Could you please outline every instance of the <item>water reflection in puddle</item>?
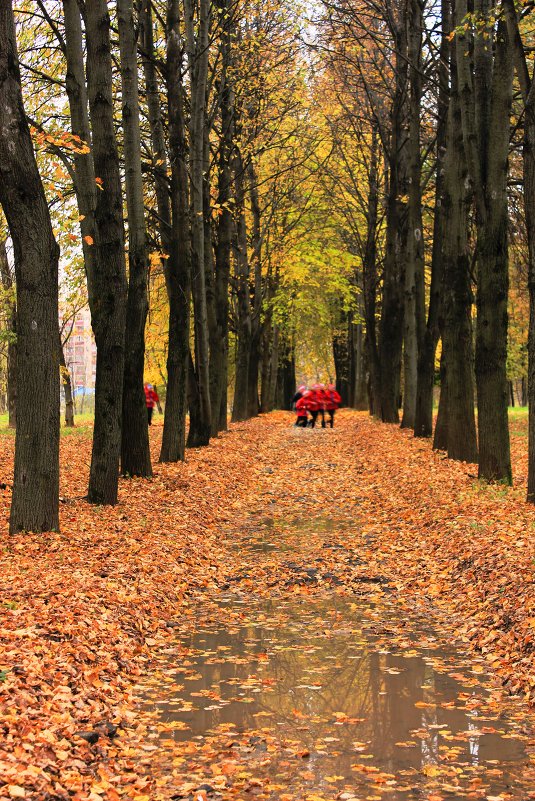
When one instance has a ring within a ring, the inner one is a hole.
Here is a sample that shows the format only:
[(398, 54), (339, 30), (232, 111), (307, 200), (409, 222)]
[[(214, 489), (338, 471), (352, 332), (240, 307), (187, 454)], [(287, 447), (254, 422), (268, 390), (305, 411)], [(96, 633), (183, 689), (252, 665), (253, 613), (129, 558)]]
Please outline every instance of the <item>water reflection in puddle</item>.
[[(154, 700), (160, 716), (159, 738), (173, 738), (178, 761), (189, 777), (182, 795), (186, 795), (204, 780), (209, 793), (232, 793), (234, 797), (291, 798), (426, 799), (527, 799), (531, 780), (524, 772), (530, 760), (525, 750), (524, 715), (514, 704), (505, 717), (501, 690), (486, 685), (483, 662), (462, 663), (454, 650), (441, 648), (422, 622), (408, 626), (393, 609), (332, 595), (294, 601), (277, 601), (252, 608), (238, 599), (227, 599), (228, 628), (208, 627), (186, 641), (189, 657), (176, 668), (170, 660), (167, 676), (179, 686), (164, 700)], [(209, 771), (199, 756), (201, 746), (211, 761)], [(154, 692), (161, 697), (166, 691), (161, 686)]]

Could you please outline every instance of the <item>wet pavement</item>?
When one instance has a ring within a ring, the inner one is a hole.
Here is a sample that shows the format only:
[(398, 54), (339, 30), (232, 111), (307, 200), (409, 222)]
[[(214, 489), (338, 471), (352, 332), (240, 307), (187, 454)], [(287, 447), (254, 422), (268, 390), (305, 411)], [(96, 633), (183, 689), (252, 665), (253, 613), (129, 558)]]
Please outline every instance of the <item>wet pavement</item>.
[[(327, 799), (362, 799), (368, 801), (456, 801), (467, 798), (495, 801), (535, 799), (532, 752), (531, 719), (519, 699), (510, 699), (488, 674), (484, 659), (466, 655), (459, 643), (449, 643), (437, 632), (425, 611), (401, 607), (391, 588), (372, 585), (361, 595), (350, 594), (333, 584), (303, 597), (277, 592), (273, 598), (255, 602), (251, 594), (232, 588), (223, 593), (218, 605), (199, 609), (196, 625), (177, 626), (177, 649), (170, 649), (146, 702), (159, 718), (152, 735), (156, 749), (169, 749), (177, 776), (183, 776), (174, 798), (190, 797), (198, 801), (212, 798)], [(311, 569), (288, 558), (292, 534), (264, 519), (256, 535), (236, 544), (259, 559), (278, 551), (293, 572), (312, 576)], [(325, 549), (341, 546), (329, 541), (329, 530), (323, 527)]]

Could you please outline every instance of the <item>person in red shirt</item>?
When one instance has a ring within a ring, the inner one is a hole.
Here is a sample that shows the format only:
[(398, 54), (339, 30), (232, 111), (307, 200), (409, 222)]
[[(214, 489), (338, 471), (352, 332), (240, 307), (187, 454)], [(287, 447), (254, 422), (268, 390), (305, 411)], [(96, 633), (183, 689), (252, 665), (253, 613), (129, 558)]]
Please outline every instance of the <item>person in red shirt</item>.
[(309, 394), (305, 391), (297, 401), (295, 405), (297, 416), (295, 426), (300, 427), (306, 427), (308, 420), (308, 404), (307, 397), (305, 397)]
[(144, 387), (146, 403), (148, 420), (148, 425), (150, 426), (152, 422), (153, 411), (155, 406), (157, 406), (159, 411), (161, 411), (160, 402), (159, 397), (154, 387), (149, 383), (145, 383)]
[(311, 419), (307, 424), (314, 429), (320, 408), (320, 400), (318, 394), (318, 385), (314, 385), (310, 391), (307, 399), (308, 403), (308, 410), (311, 415)]
[(329, 401), (328, 393), (326, 389), (324, 384), (320, 384), (317, 390), (317, 394), (319, 405), (319, 414), (321, 418), (321, 424), (322, 428), (326, 428), (325, 413), (327, 409), (328, 399)]
[(334, 424), (334, 420), (335, 412), (341, 404), (341, 396), (336, 390), (335, 386), (331, 384), (328, 388), (326, 392), (327, 397), (326, 400), (326, 409), (328, 413), (330, 419), (329, 420), (330, 427), (333, 428)]

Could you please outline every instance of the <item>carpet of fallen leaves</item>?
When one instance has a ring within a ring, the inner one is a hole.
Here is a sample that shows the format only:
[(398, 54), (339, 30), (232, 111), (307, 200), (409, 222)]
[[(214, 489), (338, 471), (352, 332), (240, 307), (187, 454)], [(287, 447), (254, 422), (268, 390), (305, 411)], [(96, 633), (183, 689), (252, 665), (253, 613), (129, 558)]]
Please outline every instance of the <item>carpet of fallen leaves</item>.
[[(161, 426), (151, 429), (155, 471), (153, 480), (121, 480), (120, 502), (115, 508), (93, 507), (84, 502), (90, 454), (90, 428), (81, 427), (62, 439), (61, 534), (4, 536), (0, 557), (0, 798), (87, 801), (166, 798), (149, 758), (139, 750), (147, 726), (136, 710), (136, 698), (160, 653), (176, 635), (175, 628), (195, 627), (198, 606), (232, 587), (259, 598), (278, 593), (304, 596), (330, 584), (352, 593), (365, 582), (389, 581), (401, 602), (427, 604), (488, 663), (507, 688), (535, 702), (535, 595), (533, 579), (535, 510), (524, 503), (527, 441), (523, 424), (513, 426), (515, 487), (488, 486), (477, 483), (475, 466), (455, 463), (395, 426), (380, 425), (361, 413), (341, 412), (333, 430), (294, 430), (289, 414), (277, 413), (235, 426), (205, 449), (188, 452), (186, 464), (157, 465)], [(254, 535), (254, 519), (267, 518), (273, 521), (293, 554), (274, 551), (262, 557), (242, 546)], [(329, 549), (328, 567), (311, 582), (303, 580), (303, 571), (314, 562), (320, 540), (325, 546), (326, 532), (317, 533), (318, 520), (336, 520), (336, 537), (345, 547)], [(0, 479), (10, 481), (14, 439), (2, 436)], [(10, 488), (0, 492), (1, 512), (7, 532)]]

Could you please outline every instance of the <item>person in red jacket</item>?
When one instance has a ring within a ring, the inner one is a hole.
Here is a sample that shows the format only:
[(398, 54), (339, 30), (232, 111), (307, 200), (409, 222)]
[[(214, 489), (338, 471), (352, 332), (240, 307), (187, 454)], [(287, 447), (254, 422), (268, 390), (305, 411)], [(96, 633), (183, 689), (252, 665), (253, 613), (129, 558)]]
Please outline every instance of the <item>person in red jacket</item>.
[(308, 410), (311, 415), (311, 419), (308, 423), (309, 427), (314, 428), (316, 423), (320, 408), (320, 400), (318, 394), (318, 385), (314, 385), (310, 391), (307, 399), (308, 403)]
[(341, 404), (341, 396), (336, 390), (335, 386), (331, 384), (328, 388), (326, 392), (327, 397), (326, 402), (326, 409), (328, 413), (329, 417), (329, 424), (332, 429), (334, 425), (334, 420), (335, 412)]
[(307, 397), (305, 397), (309, 394), (305, 391), (297, 401), (295, 405), (297, 416), (295, 426), (300, 427), (304, 427), (306, 428), (308, 420), (308, 404)]
[(147, 411), (148, 423), (149, 427), (152, 422), (153, 411), (156, 405), (161, 413), (161, 409), (159, 397), (154, 387), (149, 383), (145, 383), (144, 387)]
[(326, 428), (325, 413), (326, 412), (329, 398), (327, 389), (326, 389), (324, 384), (320, 384), (317, 390), (317, 394), (319, 405), (319, 415), (321, 418), (321, 424), (322, 428)]

